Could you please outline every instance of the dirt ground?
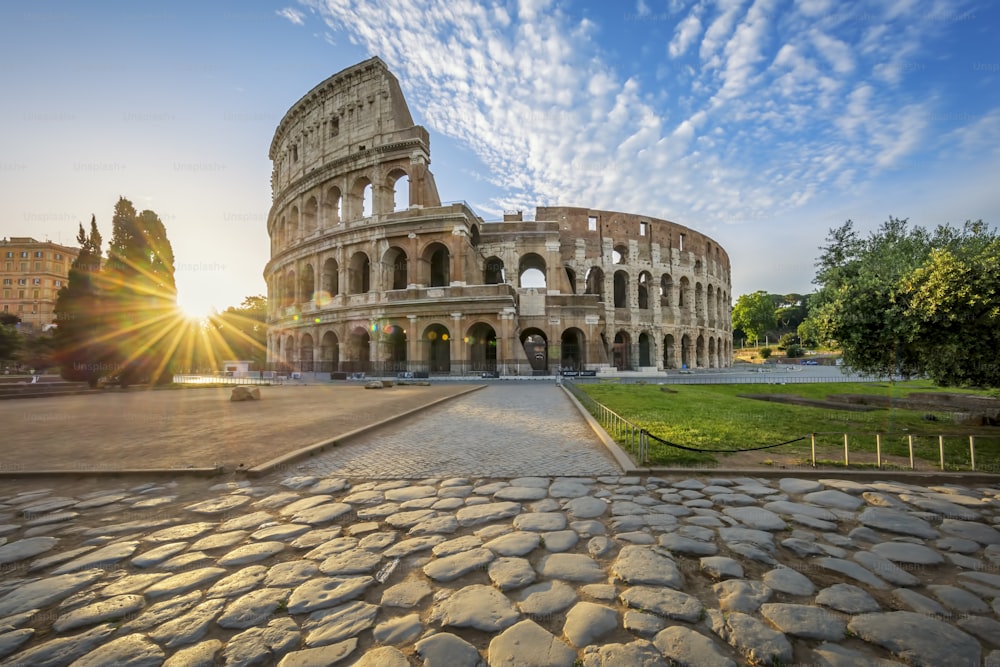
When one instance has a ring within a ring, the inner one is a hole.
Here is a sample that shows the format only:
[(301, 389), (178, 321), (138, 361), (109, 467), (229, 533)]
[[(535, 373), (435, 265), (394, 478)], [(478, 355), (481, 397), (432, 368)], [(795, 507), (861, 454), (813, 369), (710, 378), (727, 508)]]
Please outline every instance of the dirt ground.
[(134, 389), (123, 392), (0, 401), (0, 471), (8, 473), (43, 471), (81, 472), (222, 467), (228, 470), (259, 465), (296, 449), (341, 435), (471, 389), (469, 384), (437, 384), (429, 386), (396, 386), (380, 390), (365, 390), (362, 385), (264, 386), (261, 401), (230, 402), (231, 388), (198, 388), (171, 390)]

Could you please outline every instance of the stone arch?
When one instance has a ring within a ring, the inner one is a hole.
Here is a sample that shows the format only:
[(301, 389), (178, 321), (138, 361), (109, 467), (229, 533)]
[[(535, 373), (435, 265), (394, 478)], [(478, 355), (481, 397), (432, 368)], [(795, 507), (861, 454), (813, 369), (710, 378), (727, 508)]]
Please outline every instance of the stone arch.
[(660, 288), (660, 304), (661, 308), (666, 308), (671, 307), (672, 303), (673, 281), (671, 276), (668, 272), (661, 275)]
[(296, 362), (296, 347), (294, 335), (289, 334), (285, 339), (285, 343), (282, 350), (283, 354), (282, 361), (284, 368), (282, 369), (286, 372), (294, 366)]
[(329, 257), (324, 262), (322, 270), (322, 279), (321, 290), (325, 299), (330, 299), (339, 294), (339, 266), (335, 258)]
[(696, 282), (695, 287), (695, 305), (694, 303), (696, 323), (699, 326), (705, 326), (705, 311), (704, 290), (701, 282)]
[(691, 309), (690, 296), (690, 282), (687, 276), (682, 276), (678, 286), (678, 307), (683, 310), (682, 314), (686, 314)]
[(370, 364), (370, 334), (366, 328), (360, 326), (356, 326), (350, 331), (347, 342), (346, 357), (345, 361), (341, 363), (342, 369), (347, 372), (368, 372)]
[(647, 332), (641, 332), (638, 338), (638, 365), (641, 367), (648, 367), (652, 366), (652, 344), (650, 336)]
[(278, 242), (278, 249), (279, 251), (285, 248), (288, 244), (286, 219), (283, 216), (279, 221), (277, 227), (277, 233), (276, 237)]
[(681, 340), (681, 367), (685, 369), (692, 367), (692, 353), (693, 353), (691, 340), (689, 334), (683, 334)]
[(398, 167), (387, 173), (387, 189), (391, 194), (392, 197), (390, 211), (395, 212), (407, 210), (411, 204), (410, 178), (406, 171)]
[(474, 247), (478, 247), (480, 243), (480, 234), (479, 225), (473, 224), (470, 228), (470, 244)]
[(484, 284), (501, 284), (506, 283), (504, 263), (498, 256), (491, 256), (486, 259), (484, 265), (483, 280)]
[[(527, 253), (519, 257), (518, 268), (518, 287), (532, 287), (543, 288), (547, 287), (546, 274), (547, 269), (545, 259), (536, 253)], [(529, 284), (538, 282), (542, 284)]]
[(674, 336), (671, 334), (665, 334), (663, 337), (663, 365), (664, 369), (675, 367), (675, 347)]
[(495, 371), (497, 367), (497, 339), (495, 330), (490, 324), (483, 322), (477, 322), (468, 328), (464, 341), (468, 348), (468, 358), (471, 365), (470, 370), (476, 372)]
[(300, 230), (300, 216), (298, 206), (293, 206), (290, 212), (287, 225), (287, 246), (295, 243), (299, 240)]
[(308, 333), (304, 333), (301, 337), (299, 349), (299, 370), (306, 372), (311, 372), (314, 370), (313, 361), (313, 337)]
[(370, 261), (367, 254), (362, 251), (358, 251), (351, 257), (349, 268), (348, 293), (353, 294), (369, 293), (371, 287), (370, 278)]
[(696, 340), (696, 363), (697, 367), (702, 368), (706, 366), (706, 351), (705, 338), (700, 333)]
[(427, 268), (427, 285), (430, 287), (447, 287), (450, 283), (450, 252), (448, 247), (440, 242), (432, 242), (423, 250), (423, 263)]
[(339, 340), (335, 332), (331, 331), (326, 331), (321, 340), (321, 366), (320, 370), (330, 372), (338, 370), (339, 360)]
[(585, 334), (579, 328), (571, 327), (563, 331), (561, 337), (561, 345), (560, 364), (563, 369), (576, 370), (583, 370), (587, 362), (586, 355), (586, 341)]
[(614, 366), (619, 370), (633, 370), (632, 351), (632, 345), (630, 333), (620, 329), (614, 336), (613, 345), (613, 358)]
[(340, 223), (342, 219), (342, 194), (340, 188), (336, 186), (331, 186), (327, 188), (323, 204), (323, 226), (327, 228), (332, 227)]
[(423, 333), (423, 339), (426, 343), (427, 351), (426, 357), (428, 364), (428, 371), (436, 373), (449, 373), (451, 369), (451, 349), (450, 333), (447, 327), (441, 324), (435, 323), (426, 327)]
[(381, 331), (381, 340), (383, 348), (382, 357), (385, 363), (384, 372), (397, 372), (407, 370), (408, 359), (407, 354), (407, 333), (405, 327), (391, 323), (384, 326)]
[(306, 263), (302, 269), (300, 281), (299, 293), (299, 297), (302, 302), (309, 302), (313, 300), (315, 287), (315, 274), (311, 263)]
[(307, 237), (315, 233), (318, 228), (318, 205), (316, 197), (312, 196), (306, 202), (302, 211), (302, 236)]
[(715, 337), (709, 337), (708, 342), (708, 367), (713, 368), (717, 366), (716, 345), (716, 341)]
[(614, 272), (614, 308), (629, 308), (629, 277), (627, 272), (623, 270), (619, 270)]
[(639, 275), (637, 287), (638, 289), (638, 308), (643, 310), (650, 309), (649, 298), (649, 294), (652, 283), (652, 277), (650, 273), (643, 270)]
[(709, 283), (707, 290), (707, 308), (708, 326), (714, 329), (716, 322), (716, 303), (714, 286)]
[(386, 290), (399, 290), (406, 289), (408, 285), (408, 267), (407, 256), (404, 250), (397, 246), (392, 246), (383, 254), (382, 261), (382, 267), (384, 278), (383, 284)]
[(569, 288), (569, 294), (576, 294), (576, 274), (575, 270), (568, 265), (564, 267)]
[(294, 305), (296, 302), (296, 275), (294, 269), (290, 269), (285, 273), (284, 286), (283, 305), (286, 307)]
[(360, 176), (355, 180), (350, 192), (349, 207), (349, 215), (351, 220), (358, 220), (372, 216), (373, 186), (371, 180), (365, 176)]
[(530, 365), (533, 371), (543, 373), (548, 371), (548, 338), (544, 331), (538, 328), (530, 327), (521, 332), (520, 339)]
[(599, 296), (599, 301), (603, 301), (604, 291), (604, 273), (602, 269), (593, 265), (588, 270), (586, 278), (586, 289), (585, 294), (594, 294)]

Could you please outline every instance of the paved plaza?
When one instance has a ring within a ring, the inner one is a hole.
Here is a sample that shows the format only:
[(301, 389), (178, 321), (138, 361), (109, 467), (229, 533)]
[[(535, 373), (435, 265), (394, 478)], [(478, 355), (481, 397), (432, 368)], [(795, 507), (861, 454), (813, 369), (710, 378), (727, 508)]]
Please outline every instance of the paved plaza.
[(249, 479), (231, 474), (213, 480), (187, 476), (5, 479), (0, 490), (0, 666), (209, 665), (359, 665), (363, 667), (470, 667), (512, 665), (611, 667), (694, 665), (1000, 665), (1000, 484), (910, 483), (903, 481), (783, 478), (703, 472), (622, 475), (559, 388), (549, 384), (500, 384), (455, 398), (319, 454)]

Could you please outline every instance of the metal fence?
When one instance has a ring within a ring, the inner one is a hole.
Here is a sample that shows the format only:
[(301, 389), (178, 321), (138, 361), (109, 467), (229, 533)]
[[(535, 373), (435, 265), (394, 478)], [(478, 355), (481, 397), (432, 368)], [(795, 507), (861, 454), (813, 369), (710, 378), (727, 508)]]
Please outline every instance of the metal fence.
[(175, 374), (173, 377), (173, 382), (179, 384), (211, 384), (234, 385), (269, 385), (284, 384), (287, 378), (283, 376), (268, 372), (266, 372), (260, 377), (236, 377), (212, 374)]

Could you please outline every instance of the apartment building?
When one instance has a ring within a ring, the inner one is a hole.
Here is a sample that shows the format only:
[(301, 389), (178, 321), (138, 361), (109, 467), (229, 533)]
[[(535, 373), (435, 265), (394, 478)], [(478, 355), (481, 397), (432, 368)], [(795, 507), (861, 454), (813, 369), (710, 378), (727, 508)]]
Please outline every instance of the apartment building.
[(30, 237), (0, 238), (0, 311), (14, 314), (21, 319), (20, 330), (30, 335), (45, 331), (56, 321), (54, 311), (59, 290), (67, 283), (70, 268), (79, 252), (78, 248), (64, 246), (48, 241), (39, 241)]

